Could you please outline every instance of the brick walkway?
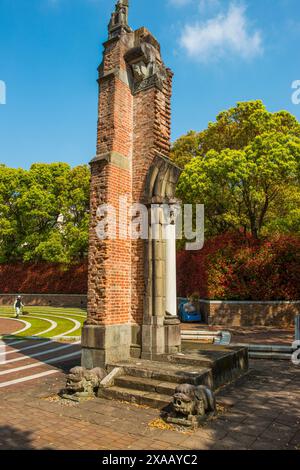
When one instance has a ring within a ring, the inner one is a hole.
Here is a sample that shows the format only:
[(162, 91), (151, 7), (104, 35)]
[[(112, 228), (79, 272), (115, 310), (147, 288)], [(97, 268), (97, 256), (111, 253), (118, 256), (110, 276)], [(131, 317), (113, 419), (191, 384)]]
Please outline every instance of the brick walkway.
[(0, 319), (0, 334), (3, 335), (8, 335), (19, 329), (21, 329), (24, 325), (23, 323), (16, 320), (13, 321), (4, 319)]
[(8, 388), (11, 390), (23, 390), (25, 384), (29, 382), (34, 382), (41, 383), (47, 377), (55, 375), (59, 372), (59, 365), (67, 371), (73, 364), (77, 364), (81, 353), (81, 348), (79, 344), (63, 343), (42, 339), (44, 340), (6, 340), (2, 341), (0, 351), (0, 391)]
[(107, 450), (122, 449), (172, 450), (207, 449), (300, 449), (300, 367), (280, 362), (255, 361), (251, 363), (251, 371), (247, 376), (239, 380), (238, 384), (232, 385), (223, 390), (219, 398), (231, 408), (226, 413), (190, 435), (178, 432), (148, 427), (150, 423), (158, 417), (158, 411), (115, 402), (98, 399), (80, 404), (63, 405), (54, 398), (44, 398), (53, 396), (65, 384), (65, 378), (62, 372), (35, 382), (28, 382), (17, 388), (0, 389), (0, 449), (103, 449)]

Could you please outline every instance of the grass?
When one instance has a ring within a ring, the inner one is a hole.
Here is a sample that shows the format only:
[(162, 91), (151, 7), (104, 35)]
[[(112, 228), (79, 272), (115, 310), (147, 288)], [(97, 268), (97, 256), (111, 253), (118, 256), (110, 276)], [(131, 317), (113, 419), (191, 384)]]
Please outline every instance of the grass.
[[(36, 337), (47, 338), (51, 338), (66, 333), (74, 327), (75, 327), (75, 323), (68, 319), (74, 319), (80, 323), (80, 328), (70, 334), (70, 336), (80, 336), (83, 323), (86, 318), (86, 311), (81, 309), (74, 308), (39, 307), (24, 307), (24, 311), (25, 315), (19, 317), (20, 319), (30, 323), (31, 327), (27, 330), (15, 336), (21, 338), (36, 335)], [(6, 306), (2, 306), (0, 309), (0, 318), (14, 318), (14, 311), (12, 307)], [(57, 327), (49, 332), (41, 335), (39, 334), (51, 327), (51, 324), (45, 320), (48, 319), (57, 323)], [(40, 319), (32, 318), (31, 315), (40, 317)], [(16, 327), (16, 331), (22, 329), (22, 327)], [(0, 335), (5, 332), (0, 331)]]

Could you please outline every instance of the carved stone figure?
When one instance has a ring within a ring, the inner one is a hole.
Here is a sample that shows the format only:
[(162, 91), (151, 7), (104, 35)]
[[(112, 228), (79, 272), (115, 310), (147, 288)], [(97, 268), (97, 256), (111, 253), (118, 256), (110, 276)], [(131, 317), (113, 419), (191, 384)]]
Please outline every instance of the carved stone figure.
[(151, 44), (143, 41), (140, 46), (129, 50), (125, 57), (126, 61), (131, 65), (134, 81), (134, 91), (139, 91), (153, 85), (155, 83), (160, 87), (162, 87), (164, 82), (167, 78), (167, 72), (161, 61), (160, 54), (158, 50)]
[(175, 390), (172, 405), (172, 410), (167, 417), (167, 421), (175, 424), (179, 424), (194, 427), (198, 425), (203, 419), (214, 414), (216, 410), (216, 402), (214, 394), (208, 387), (200, 385), (196, 386), (189, 384), (180, 384)]
[(95, 396), (102, 380), (106, 377), (107, 373), (104, 369), (99, 368), (95, 368), (91, 370), (86, 369), (82, 367), (75, 367), (71, 369), (67, 378), (66, 387), (61, 397), (68, 399), (72, 399), (78, 401), (81, 399), (93, 397)]
[(135, 81), (139, 83), (153, 74), (153, 68), (151, 63), (147, 65), (142, 61), (132, 65), (133, 74)]
[(133, 73), (135, 80), (139, 83), (151, 77), (154, 77), (162, 83), (167, 77), (166, 71), (165, 70), (163, 66), (154, 61), (155, 62), (150, 62), (147, 64), (143, 61), (141, 61), (137, 63), (132, 65)]
[(215, 398), (213, 393), (208, 387), (202, 386), (195, 386), (188, 384), (184, 384), (178, 386), (175, 391), (175, 394), (173, 400), (173, 406), (176, 412), (187, 416), (192, 415), (198, 415), (202, 416), (215, 411)]

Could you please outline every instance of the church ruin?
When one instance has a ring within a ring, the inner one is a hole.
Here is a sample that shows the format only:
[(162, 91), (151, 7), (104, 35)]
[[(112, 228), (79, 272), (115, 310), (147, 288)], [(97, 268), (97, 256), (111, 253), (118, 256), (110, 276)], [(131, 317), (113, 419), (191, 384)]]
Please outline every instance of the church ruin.
[[(163, 62), (159, 43), (151, 33), (143, 27), (133, 32), (128, 23), (128, 0), (118, 0), (108, 27), (108, 39), (104, 44), (103, 60), (99, 68), (99, 96), (97, 142), (97, 152), (91, 163), (91, 212), (89, 259), (88, 302), (88, 318), (83, 330), (82, 345), (82, 364), (89, 368), (132, 357), (147, 359), (154, 359), (164, 355), (179, 352), (181, 347), (180, 323), (177, 317), (176, 290), (176, 246), (174, 221), (166, 223), (158, 210), (155, 229), (157, 236), (153, 240), (150, 228), (148, 240), (133, 240), (126, 236), (102, 240), (97, 235), (97, 226), (99, 219), (98, 207), (102, 204), (109, 204), (119, 208), (121, 198), (127, 202), (120, 209), (126, 212), (131, 204), (144, 203), (150, 212), (151, 204), (161, 204), (176, 205), (175, 190), (180, 171), (169, 158), (170, 152), (172, 72)], [(120, 217), (117, 221), (117, 232), (122, 233)], [(167, 240), (162, 236), (163, 230), (169, 234)]]

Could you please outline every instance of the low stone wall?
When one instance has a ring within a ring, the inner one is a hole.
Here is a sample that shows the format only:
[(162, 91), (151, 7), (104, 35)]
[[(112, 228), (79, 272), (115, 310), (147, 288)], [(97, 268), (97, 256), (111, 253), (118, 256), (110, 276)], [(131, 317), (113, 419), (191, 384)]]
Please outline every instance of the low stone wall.
[[(85, 308), (87, 307), (87, 295), (75, 294), (22, 294), (22, 299), (25, 306), (45, 306), (62, 307)], [(13, 305), (16, 298), (18, 294), (0, 294), (0, 305)]]
[(234, 326), (260, 326), (284, 328), (294, 327), (295, 316), (300, 314), (300, 301), (295, 302), (275, 301), (268, 302), (264, 301), (207, 301), (201, 300), (200, 305), (201, 310), (205, 316), (209, 324), (213, 325)]
[[(205, 321), (212, 325), (233, 326), (272, 326), (282, 328), (294, 327), (295, 316), (300, 314), (300, 301), (294, 302), (276, 302), (272, 301), (268, 302), (262, 301), (214, 301), (200, 300), (200, 307), (201, 311), (205, 317)], [(86, 309), (87, 305), (87, 296), (78, 294), (23, 294), (22, 297), (24, 304), (30, 306), (42, 306), (65, 307), (82, 308)], [(0, 294), (0, 305), (8, 305), (12, 306), (18, 294)]]

